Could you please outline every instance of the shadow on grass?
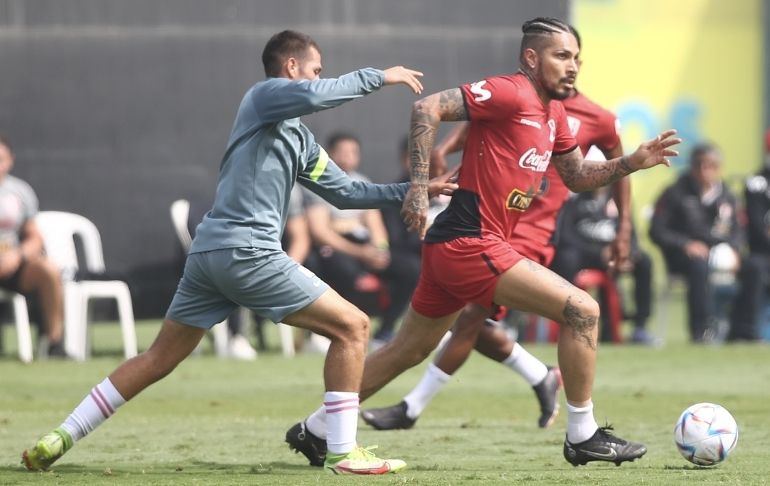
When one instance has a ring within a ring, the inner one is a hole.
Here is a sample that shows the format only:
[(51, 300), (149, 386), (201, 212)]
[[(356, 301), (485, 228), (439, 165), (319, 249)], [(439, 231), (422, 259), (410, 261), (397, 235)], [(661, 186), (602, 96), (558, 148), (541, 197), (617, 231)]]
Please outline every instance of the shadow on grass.
[(662, 468), (665, 470), (672, 470), (695, 471), (712, 471), (716, 468), (713, 466), (706, 466), (690, 465), (674, 466), (670, 465), (666, 465)]
[(192, 461), (188, 462), (157, 464), (158, 463), (137, 464), (133, 467), (127, 467), (121, 466), (111, 467), (77, 464), (66, 464), (53, 466), (49, 471), (26, 471), (22, 465), (15, 466), (11, 465), (0, 466), (0, 473), (15, 473), (32, 475), (54, 475), (89, 474), (103, 476), (116, 476), (140, 474), (145, 475), (157, 475), (173, 473), (208, 472), (214, 474), (225, 473), (230, 474), (234, 473), (245, 474), (267, 474), (293, 472), (305, 472), (312, 471), (323, 472), (323, 469), (305, 465), (282, 462), (273, 462), (262, 464), (220, 463), (208, 461)]

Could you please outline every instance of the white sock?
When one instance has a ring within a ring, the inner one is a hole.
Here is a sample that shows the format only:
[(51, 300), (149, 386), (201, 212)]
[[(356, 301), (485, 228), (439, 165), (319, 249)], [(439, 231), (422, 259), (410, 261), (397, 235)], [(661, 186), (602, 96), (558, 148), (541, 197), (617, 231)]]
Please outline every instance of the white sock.
[(546, 377), (548, 370), (546, 366), (517, 343), (514, 343), (513, 349), (510, 356), (503, 361), (504, 364), (518, 373), (532, 386), (539, 384)]
[(568, 402), (567, 407), (568, 413), (567, 438), (570, 443), (575, 444), (583, 442), (589, 439), (597, 430), (598, 426), (593, 415), (593, 403), (589, 400), (589, 404), (583, 407), (575, 407)]
[(112, 415), (125, 401), (118, 391), (111, 382), (109, 378), (105, 378), (102, 382), (94, 387), (91, 391), (60, 426), (69, 433), (74, 442), (84, 437)]
[(315, 436), (322, 439), (326, 439), (327, 435), (326, 410), (324, 405), (322, 405), (308, 417), (305, 421), (306, 428)]
[(326, 416), (327, 432), (327, 447), (329, 452), (333, 454), (346, 454), (356, 447), (356, 437), (359, 409), (359, 394), (354, 392), (330, 392), (324, 394), (324, 404)]
[(451, 378), (451, 376), (439, 368), (433, 363), (430, 363), (427, 370), (418, 384), (404, 399), (407, 405), (407, 416), (412, 419), (416, 419), (422, 412), (433, 398)]

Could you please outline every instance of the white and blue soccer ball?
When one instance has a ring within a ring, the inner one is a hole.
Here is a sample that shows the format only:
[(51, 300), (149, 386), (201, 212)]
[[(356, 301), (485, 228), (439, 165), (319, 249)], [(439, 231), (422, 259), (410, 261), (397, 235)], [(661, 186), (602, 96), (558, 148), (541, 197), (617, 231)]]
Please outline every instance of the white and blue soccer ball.
[(722, 406), (711, 403), (697, 403), (687, 408), (680, 416), (674, 429), (674, 435), (676, 446), (683, 457), (694, 464), (701, 466), (713, 466), (725, 460), (730, 453), (736, 446), (738, 438), (738, 426), (731, 414)]

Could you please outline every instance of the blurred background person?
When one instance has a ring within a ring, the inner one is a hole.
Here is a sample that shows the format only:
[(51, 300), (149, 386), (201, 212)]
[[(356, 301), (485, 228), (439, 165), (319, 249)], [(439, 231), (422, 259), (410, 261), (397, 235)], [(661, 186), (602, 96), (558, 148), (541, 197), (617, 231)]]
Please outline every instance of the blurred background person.
[[(746, 179), (744, 189), (747, 224), (747, 235), (749, 254), (746, 264), (742, 268), (741, 287), (732, 317), (732, 324), (728, 337), (729, 341), (745, 340), (754, 341), (761, 337), (761, 331), (768, 323), (763, 321), (764, 311), (768, 302), (767, 292), (770, 281), (770, 128), (765, 132), (765, 154), (763, 164), (759, 172)], [(764, 339), (770, 339), (769, 333)]]
[[(381, 211), (376, 209), (364, 210), (352, 209), (340, 210), (306, 189), (303, 194), (310, 234), (316, 250), (314, 267), (320, 277), (345, 298), (369, 314), (380, 317), (380, 323), (373, 337), (374, 341), (386, 342), (392, 337), (395, 323), (404, 311), (411, 295), (398, 288), (403, 283), (399, 280), (402, 274), (399, 262), (394, 263), (391, 257), (390, 244)], [(330, 158), (354, 180), (370, 180), (358, 172), (361, 160), (360, 143), (354, 134), (339, 132), (330, 136), (326, 146)]]
[[(717, 311), (725, 304), (729, 307), (733, 294), (735, 278), (740, 266), (739, 251), (742, 240), (742, 232), (737, 219), (737, 203), (735, 197), (721, 179), (722, 154), (714, 144), (700, 143), (693, 148), (690, 155), (689, 170), (664, 191), (656, 203), (650, 227), (650, 238), (661, 248), (669, 273), (683, 275), (687, 284), (687, 307), (690, 338), (692, 342), (709, 342), (720, 339), (726, 330), (717, 328)], [(720, 290), (720, 299), (715, 299), (714, 289)]]
[(47, 346), (40, 346), (49, 357), (68, 357), (63, 345), (63, 287), (59, 269), (44, 256), (43, 238), (34, 220), (39, 208), (37, 196), (29, 184), (9, 174), (14, 165), (14, 155), (9, 141), (0, 134), (0, 287), (27, 296), (36, 296), (40, 307)]
[[(612, 243), (616, 240), (618, 228), (619, 212), (609, 187), (603, 187), (594, 191), (579, 193), (570, 198), (562, 208), (559, 217), (558, 241), (554, 260), (550, 268), (567, 280), (574, 283), (577, 273), (584, 269), (596, 269), (607, 272), (632, 273), (634, 281), (634, 328), (631, 338), (632, 343), (647, 344), (655, 344), (655, 339), (646, 329), (647, 322), (651, 314), (652, 292), (652, 264), (649, 255), (639, 248), (635, 232), (631, 231), (630, 255), (615, 267), (611, 267), (612, 251)], [(603, 338), (609, 333), (602, 333)]]
[[(415, 232), (410, 232), (403, 221), (399, 208), (389, 208), (380, 209), (387, 233), (390, 247), (390, 265), (385, 273), (389, 283), (388, 287), (391, 303), (383, 312), (382, 321), (378, 339), (386, 341), (392, 337), (396, 321), (402, 316), (419, 279), (421, 255), (421, 240)], [(402, 174), (395, 182), (406, 182), (410, 181), (408, 149), (408, 138), (404, 137), (400, 143), (399, 158)], [(433, 199), (439, 200), (441, 196)]]

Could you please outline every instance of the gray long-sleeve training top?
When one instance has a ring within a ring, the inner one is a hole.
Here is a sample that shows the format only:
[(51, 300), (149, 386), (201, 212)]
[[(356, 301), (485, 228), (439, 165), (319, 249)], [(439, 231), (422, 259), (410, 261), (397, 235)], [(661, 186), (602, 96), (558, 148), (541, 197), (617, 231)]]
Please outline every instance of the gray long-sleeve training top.
[(407, 191), (408, 183), (382, 185), (352, 180), (331, 160), (310, 131), (300, 120), (300, 116), (331, 108), (373, 92), (384, 84), (384, 72), (377, 69), (365, 68), (334, 79), (326, 79), (293, 81), (285, 78), (268, 78), (249, 89), (241, 102), (221, 165), (214, 204), (197, 228), (190, 253), (237, 247), (281, 248), (280, 240), (286, 219), (290, 193), (294, 183), (298, 182), (339, 208), (377, 208), (401, 203)]

